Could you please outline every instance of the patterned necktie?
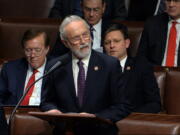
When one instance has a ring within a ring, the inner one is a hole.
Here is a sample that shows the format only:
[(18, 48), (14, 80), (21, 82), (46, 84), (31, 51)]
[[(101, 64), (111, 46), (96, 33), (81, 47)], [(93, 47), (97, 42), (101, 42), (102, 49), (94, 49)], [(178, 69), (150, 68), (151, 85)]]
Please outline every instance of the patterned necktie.
[[(29, 105), (29, 101), (34, 89), (34, 84), (29, 90), (27, 94), (23, 100), (21, 104), (21, 105), (25, 106)], [(39, 71), (35, 69), (33, 72), (33, 73), (29, 79), (28, 83), (27, 83), (25, 91), (26, 89), (27, 91), (27, 87), (28, 89), (31, 85), (31, 84), (35, 82), (35, 74)]]
[(80, 107), (81, 106), (83, 102), (83, 97), (85, 86), (85, 71), (83, 66), (84, 64), (80, 59), (77, 64), (78, 64), (79, 69), (77, 86), (79, 87), (77, 87), (78, 89), (77, 94), (79, 102)]
[(172, 25), (170, 31), (168, 43), (167, 54), (166, 62), (166, 66), (174, 66), (175, 57), (176, 45), (176, 39), (177, 33), (176, 26), (177, 22), (172, 22)]
[(91, 24), (90, 27), (90, 31), (92, 42), (92, 47), (93, 45), (94, 36), (93, 31), (95, 30)]

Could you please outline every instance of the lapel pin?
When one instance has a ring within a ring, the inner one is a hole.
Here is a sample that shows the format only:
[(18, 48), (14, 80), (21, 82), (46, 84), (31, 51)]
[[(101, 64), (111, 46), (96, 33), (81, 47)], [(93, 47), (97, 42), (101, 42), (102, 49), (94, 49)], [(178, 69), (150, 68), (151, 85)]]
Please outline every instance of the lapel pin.
[(95, 71), (98, 71), (99, 69), (98, 65), (97, 67), (96, 65), (94, 68)]
[(131, 68), (132, 67), (128, 66), (127, 65), (126, 70), (131, 70)]

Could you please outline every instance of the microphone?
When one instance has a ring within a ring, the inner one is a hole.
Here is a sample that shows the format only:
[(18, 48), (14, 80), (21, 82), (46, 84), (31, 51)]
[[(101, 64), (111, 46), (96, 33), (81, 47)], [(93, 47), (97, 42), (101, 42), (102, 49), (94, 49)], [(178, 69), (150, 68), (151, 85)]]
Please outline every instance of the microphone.
[(10, 123), (15, 114), (17, 109), (20, 105), (27, 94), (33, 85), (39, 81), (40, 80), (46, 77), (53, 71), (58, 67), (63, 65), (67, 63), (69, 61), (68, 57), (69, 59), (69, 55), (67, 54), (64, 55), (59, 57), (58, 57), (51, 61), (54, 61), (52, 62), (57, 61), (54, 65), (52, 65), (50, 69), (46, 72), (45, 73), (45, 74), (32, 83), (29, 87), (25, 89), (25, 92), (18, 102), (14, 109), (13, 110), (9, 118), (9, 125), (12, 123)]

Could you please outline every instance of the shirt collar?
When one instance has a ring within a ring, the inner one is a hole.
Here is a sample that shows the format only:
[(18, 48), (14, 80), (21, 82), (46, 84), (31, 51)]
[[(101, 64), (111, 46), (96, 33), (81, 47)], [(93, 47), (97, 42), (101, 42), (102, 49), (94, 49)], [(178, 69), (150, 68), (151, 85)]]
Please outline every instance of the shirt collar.
[(125, 64), (127, 59), (127, 55), (126, 57), (121, 60), (120, 59), (120, 64), (122, 68), (122, 71), (124, 71)]
[(174, 20), (170, 18), (169, 19), (170, 21), (168, 22), (171, 22), (176, 21), (179, 25), (180, 23), (180, 18), (176, 20)]
[(93, 25), (93, 28), (96, 30), (100, 28), (101, 28), (102, 22), (102, 18), (97, 24)]

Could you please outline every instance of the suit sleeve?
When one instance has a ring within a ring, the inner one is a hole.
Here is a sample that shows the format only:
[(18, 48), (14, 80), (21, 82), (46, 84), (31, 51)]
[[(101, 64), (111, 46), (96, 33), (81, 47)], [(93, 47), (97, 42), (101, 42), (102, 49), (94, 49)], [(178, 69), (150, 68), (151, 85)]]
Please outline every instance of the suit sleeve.
[(149, 31), (149, 25), (151, 25), (147, 22), (148, 23), (145, 23), (144, 29), (142, 33), (139, 46), (137, 54), (138, 56), (142, 56), (147, 58), (148, 56), (148, 47), (150, 42), (149, 39), (149, 35), (148, 37), (149, 33), (150, 29)]
[(106, 9), (104, 15), (104, 19), (109, 19), (109, 17), (112, 21), (112, 19), (115, 20), (126, 20), (127, 16), (127, 11), (125, 7), (125, 0), (106, 0)]
[(1, 106), (6, 98), (7, 100), (8, 92), (8, 78), (6, 68), (7, 70), (6, 66), (7, 67), (6, 63), (2, 68), (0, 75), (0, 104)]
[(56, 107), (55, 94), (55, 89), (53, 85), (53, 78), (51, 75), (47, 78), (47, 82), (45, 86), (45, 90), (44, 88), (45, 93), (42, 98), (42, 100), (40, 106), (41, 110), (44, 111), (48, 111), (54, 109), (58, 109), (57, 105)]
[(62, 7), (63, 9), (62, 4), (62, 0), (55, 0), (55, 2), (53, 6), (50, 11), (49, 16), (51, 18), (58, 18), (62, 19), (63, 18), (62, 15)]
[(116, 64), (111, 64), (111, 70), (112, 68), (110, 75), (110, 89), (111, 93), (112, 94), (107, 97), (111, 99), (111, 103), (109, 107), (107, 109), (100, 111), (102, 112), (96, 113), (96, 116), (106, 119), (108, 119), (112, 121), (113, 122), (119, 121), (120, 120), (127, 116), (132, 110), (133, 109), (133, 105), (132, 105), (130, 100), (128, 98), (126, 93), (123, 92), (125, 92), (123, 88), (123, 82), (121, 78), (122, 77), (120, 63), (119, 65), (119, 61), (117, 61)]
[(144, 61), (141, 62), (146, 63), (148, 64), (143, 64), (143, 69), (140, 70), (142, 71), (138, 71), (141, 73), (141, 77), (142, 77), (140, 82), (143, 82), (139, 85), (142, 85), (143, 91), (141, 92), (144, 92), (144, 104), (141, 106), (135, 109), (136, 112), (151, 113), (157, 113), (161, 111), (161, 103), (160, 98), (161, 100), (160, 95), (158, 85), (156, 81), (156, 79), (154, 75), (153, 68), (148, 62), (144, 60)]
[(112, 0), (110, 1), (113, 2), (113, 9), (112, 7), (113, 13), (113, 17), (114, 15), (113, 19), (118, 20), (126, 20), (127, 15), (127, 11), (125, 5), (125, 0), (114, 0), (116, 1)]

